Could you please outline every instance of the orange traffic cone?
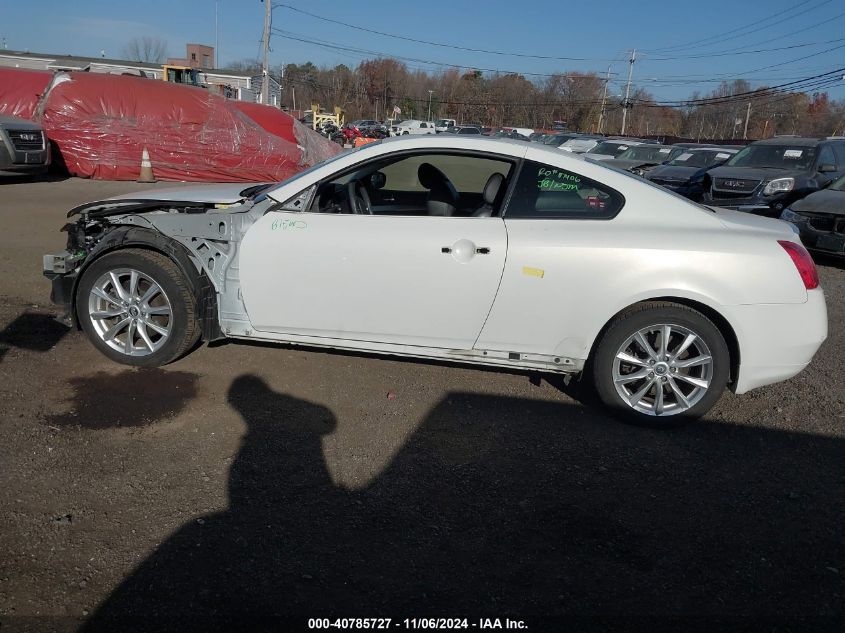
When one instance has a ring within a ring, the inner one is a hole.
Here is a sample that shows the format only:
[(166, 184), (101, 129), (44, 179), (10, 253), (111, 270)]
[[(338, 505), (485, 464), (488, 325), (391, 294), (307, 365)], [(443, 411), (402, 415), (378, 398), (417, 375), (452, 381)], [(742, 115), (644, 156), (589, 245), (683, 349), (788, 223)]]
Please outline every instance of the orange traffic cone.
[(143, 147), (140, 172), (137, 182), (142, 183), (153, 183), (157, 182), (154, 176), (148, 151), (146, 147)]

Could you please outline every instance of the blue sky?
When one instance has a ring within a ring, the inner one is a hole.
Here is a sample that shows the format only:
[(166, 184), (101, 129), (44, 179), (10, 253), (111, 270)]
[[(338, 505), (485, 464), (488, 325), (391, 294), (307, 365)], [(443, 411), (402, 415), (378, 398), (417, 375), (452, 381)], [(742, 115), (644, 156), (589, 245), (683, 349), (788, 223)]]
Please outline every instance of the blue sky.
[[(556, 71), (594, 71), (603, 74), (611, 66), (611, 93), (620, 94), (627, 74), (627, 51), (634, 47), (640, 51), (634, 69), (634, 85), (647, 89), (660, 99), (681, 99), (695, 90), (707, 93), (723, 78), (736, 76), (752, 81), (752, 85), (776, 85), (845, 67), (845, 4), (840, 0), (659, 0), (572, 2), (561, 0), (533, 3), (500, 0), (405, 2), (401, 0), (322, 1), (274, 0), (320, 16), (399, 36), (490, 51), (572, 59), (544, 59), (451, 49), (373, 34), (321, 20), (281, 6), (273, 10), (273, 27), (284, 32), (273, 34), (271, 64), (311, 61), (318, 65), (354, 64), (371, 55), (292, 40), (293, 37), (420, 60), (405, 62), (410, 66), (431, 70), (444, 67), (423, 62), (520, 72), (533, 79)], [(167, 41), (170, 56), (183, 56), (186, 42), (215, 43), (215, 3), (219, 8), (220, 61), (224, 63), (258, 56), (264, 7), (260, 0), (55, 0), (0, 0), (0, 35), (9, 49), (92, 56), (120, 57), (124, 43), (135, 36), (154, 35)], [(828, 90), (834, 98), (845, 98), (845, 80)]]

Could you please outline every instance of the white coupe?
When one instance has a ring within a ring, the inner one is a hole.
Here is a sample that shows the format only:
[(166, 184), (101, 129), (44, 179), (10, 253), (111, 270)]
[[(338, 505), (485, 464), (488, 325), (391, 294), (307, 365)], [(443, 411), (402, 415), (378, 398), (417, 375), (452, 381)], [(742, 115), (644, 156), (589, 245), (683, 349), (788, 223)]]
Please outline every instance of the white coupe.
[(435, 135), (377, 141), (330, 159), (274, 186), (211, 185), (165, 190), (89, 203), (71, 210), (66, 252), (44, 256), (44, 272), (53, 282), (52, 297), (108, 358), (131, 365), (160, 366), (181, 357), (202, 337), (251, 339), (568, 374), (586, 373), (605, 404), (633, 419), (662, 424), (702, 415), (714, 404), (728, 384), (737, 393), (790, 378), (806, 367), (827, 334), (826, 306), (814, 264), (791, 227), (784, 222), (698, 205), (631, 175), (541, 145), (494, 139)]

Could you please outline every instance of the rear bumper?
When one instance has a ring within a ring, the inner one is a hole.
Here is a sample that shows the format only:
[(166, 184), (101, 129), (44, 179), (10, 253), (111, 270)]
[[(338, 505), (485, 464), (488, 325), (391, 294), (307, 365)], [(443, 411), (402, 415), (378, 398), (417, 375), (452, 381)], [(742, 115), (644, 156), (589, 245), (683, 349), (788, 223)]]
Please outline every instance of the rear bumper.
[(808, 300), (801, 304), (774, 304), (723, 306), (724, 315), (735, 328), (740, 347), (740, 365), (737, 380), (733, 387), (735, 392), (741, 394), (755, 388), (786, 380), (796, 375), (807, 366), (827, 336), (828, 325), (825, 299), (821, 287), (807, 292)]

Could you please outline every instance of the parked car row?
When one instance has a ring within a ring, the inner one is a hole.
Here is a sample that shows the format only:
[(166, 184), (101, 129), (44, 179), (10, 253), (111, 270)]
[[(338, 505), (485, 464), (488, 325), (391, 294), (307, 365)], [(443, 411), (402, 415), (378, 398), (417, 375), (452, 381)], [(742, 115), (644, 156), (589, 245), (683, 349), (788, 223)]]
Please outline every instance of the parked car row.
[(790, 136), (780, 136), (754, 142), (744, 147), (686, 143), (662, 145), (650, 140), (633, 138), (607, 138), (596, 135), (560, 132), (546, 135), (532, 135), (530, 140), (567, 152), (580, 154), (585, 158), (633, 173), (689, 199), (713, 207), (725, 208), (778, 218), (794, 224), (807, 248), (831, 254), (845, 256), (845, 137), (806, 138)]

